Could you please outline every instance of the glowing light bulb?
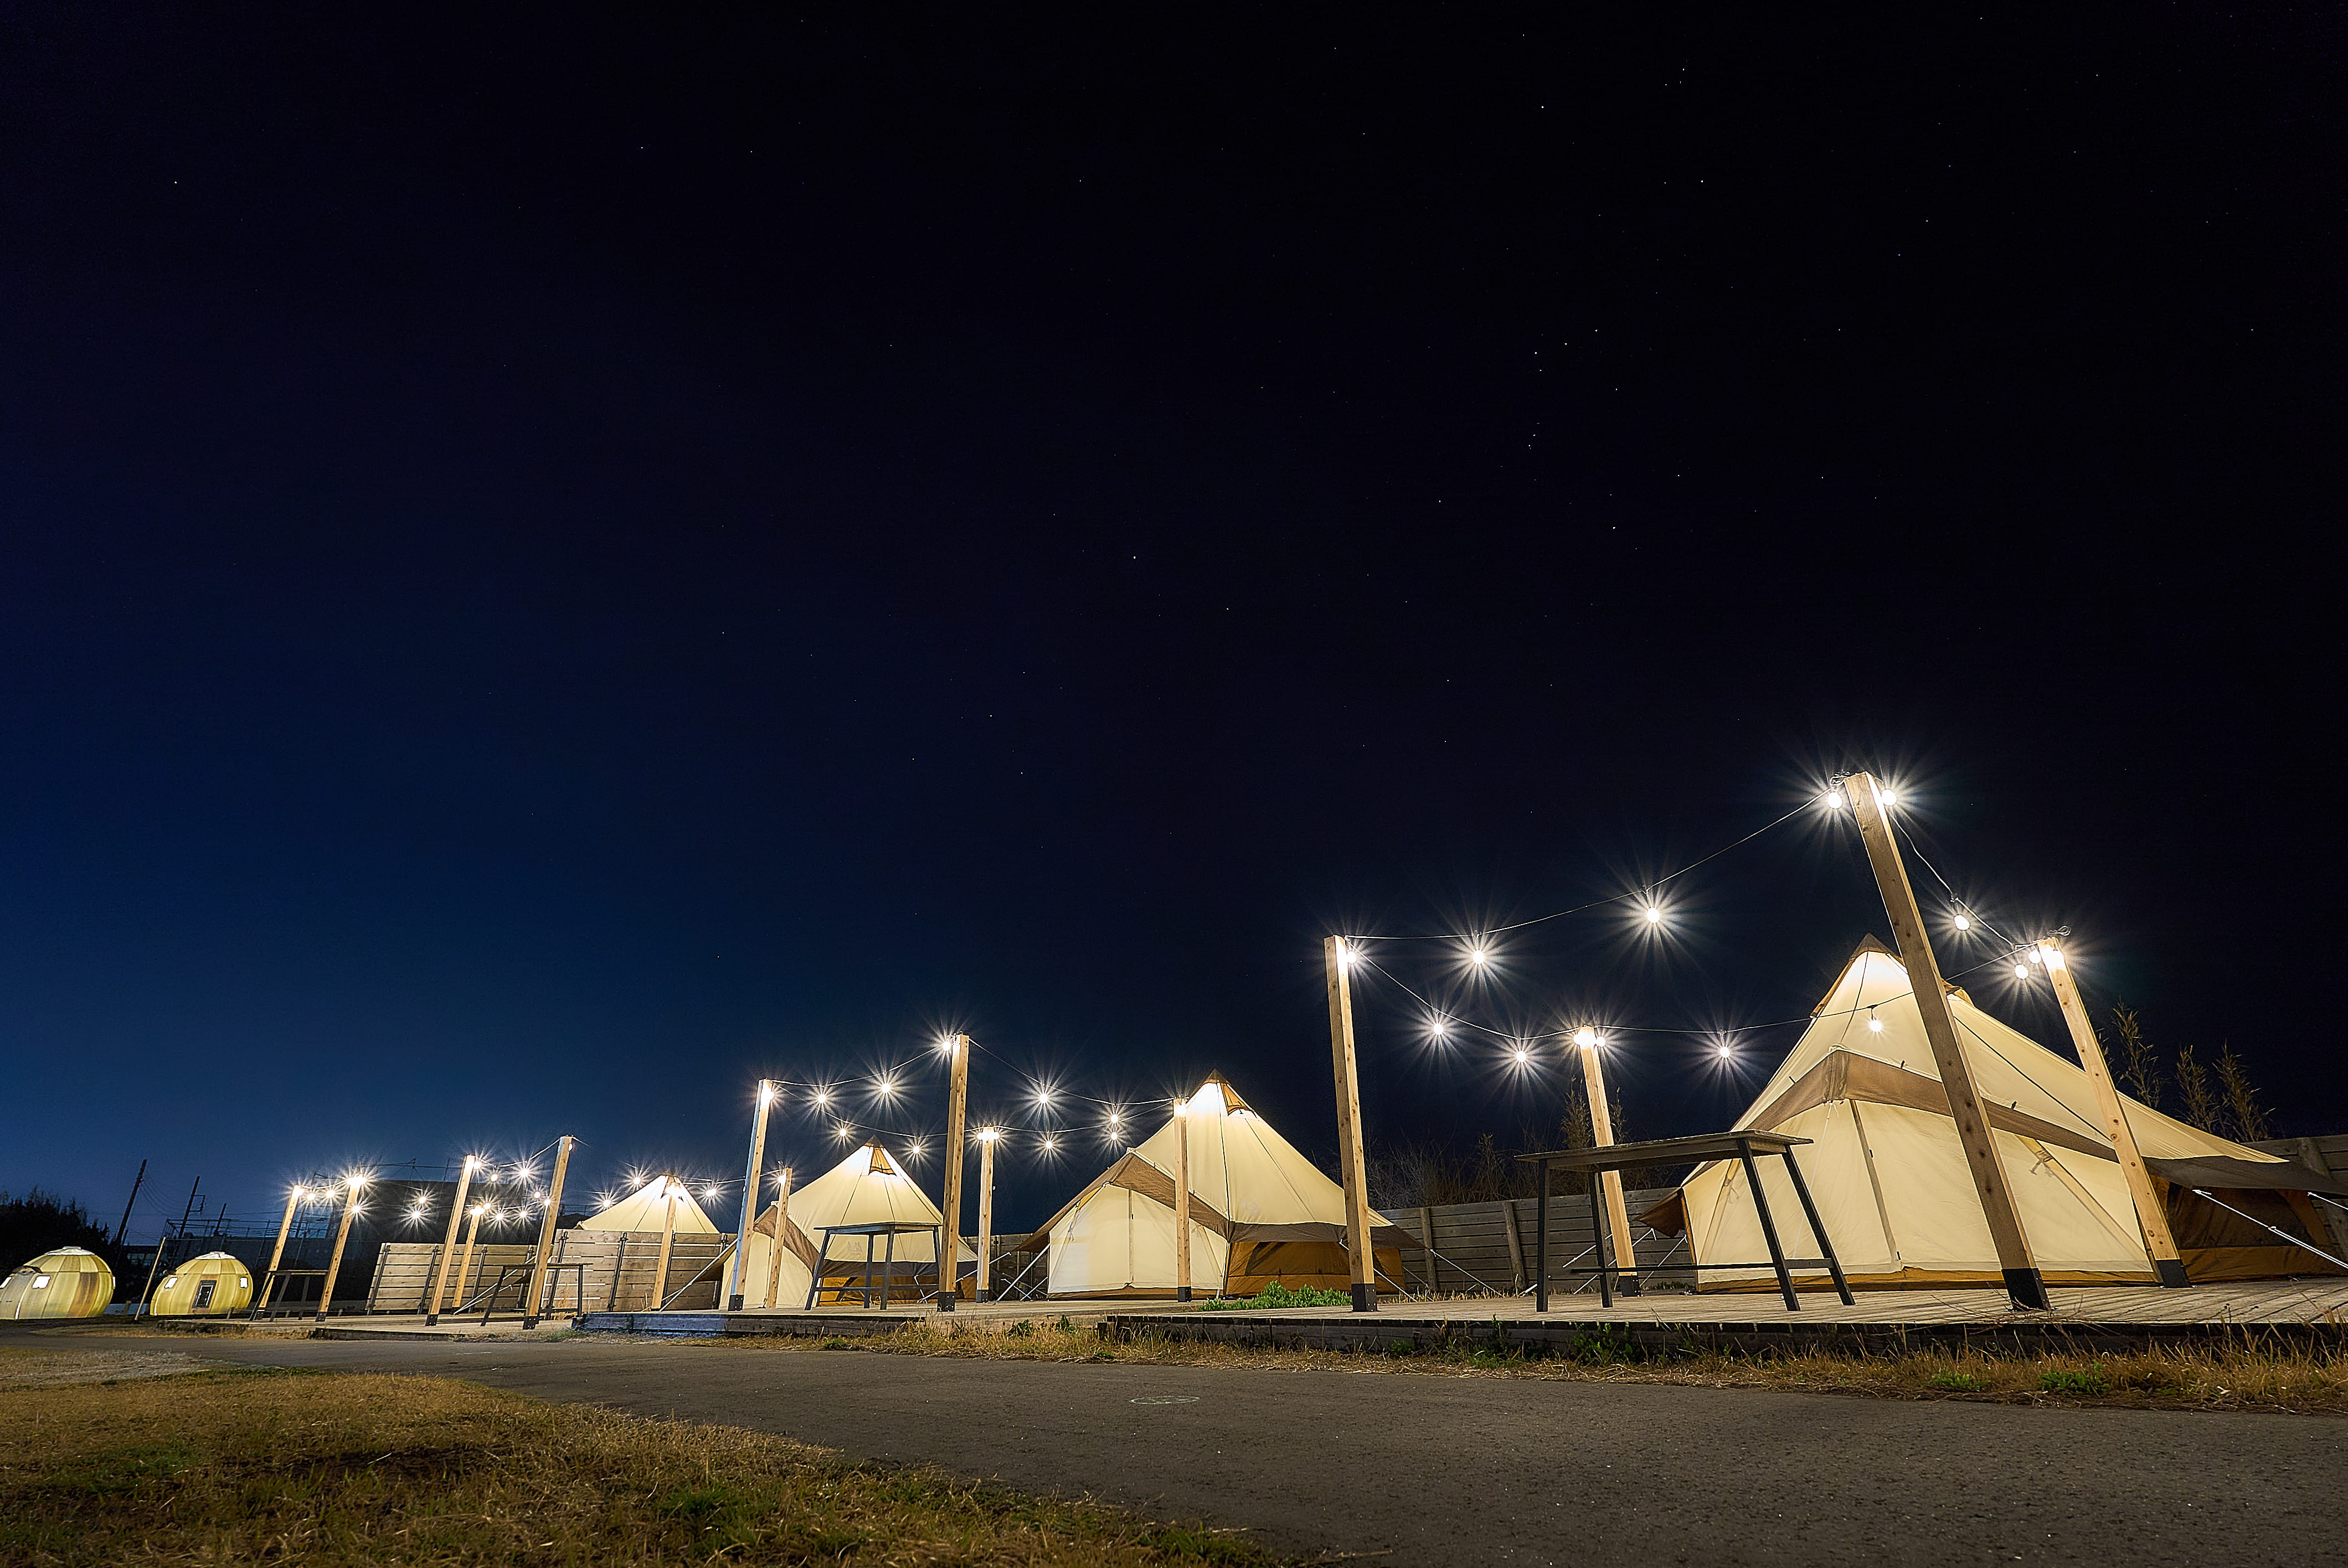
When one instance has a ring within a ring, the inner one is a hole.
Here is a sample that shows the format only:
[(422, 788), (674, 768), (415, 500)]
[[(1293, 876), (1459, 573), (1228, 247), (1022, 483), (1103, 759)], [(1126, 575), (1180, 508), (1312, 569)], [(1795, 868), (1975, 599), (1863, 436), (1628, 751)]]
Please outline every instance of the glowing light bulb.
[(1578, 1046), (1585, 1048), (1594, 1047), (1598, 1042), (1598, 1037), (1595, 1030), (1588, 1027), (1576, 1030), (1572, 1037), (1573, 1042)]
[(1341, 939), (1336, 946), (1337, 956), (1341, 968), (1349, 969), (1354, 966), (1354, 958), (1350, 944)]
[(1056, 1139), (1048, 1136), (1041, 1141), (1041, 1148), (1044, 1153), (1053, 1153), (1056, 1147)]
[(1530, 1058), (1529, 1052), (1522, 1047), (1519, 1047), (1512, 1050), (1511, 1056), (1515, 1064), (1520, 1067), (1529, 1064)]
[(894, 1094), (896, 1087), (892, 1078), (883, 1077), (877, 1080), (875, 1083), (875, 1091), (881, 1098), (888, 1098)]
[(1659, 924), (1663, 917), (1659, 908), (1651, 904), (1645, 907), (1644, 914), (1646, 921), (1651, 925)]
[(1848, 804), (1847, 799), (1841, 789), (1830, 789), (1824, 799), (1828, 809), (1842, 809)]
[(819, 1089), (813, 1095), (813, 1102), (819, 1107), (825, 1107), (829, 1105), (831, 1097), (829, 1090)]
[(952, 1053), (955, 1048), (955, 1042), (953, 1036), (942, 1036), (936, 1040), (936, 1049), (942, 1053)]
[(701, 1195), (702, 1202), (715, 1202), (719, 1195), (718, 1190), (715, 1187), (704, 1188)]
[(990, 1143), (996, 1141), (1000, 1135), (999, 1129), (990, 1126), (981, 1130), (978, 1135), (981, 1141)]
[(2026, 950), (2025, 956), (2028, 962), (2034, 966), (2040, 962), (2040, 950), (2034, 947)]
[(1107, 1117), (1109, 1126), (1115, 1127), (1121, 1124), (1122, 1117), (1120, 1112), (1111, 1111)]
[(1966, 914), (1960, 913), (1954, 917), (1954, 927), (1960, 931), (1970, 930), (1972, 924), (1970, 917)]
[(1437, 1040), (1444, 1040), (1448, 1038), (1451, 1026), (1448, 1020), (1437, 1015), (1431, 1020), (1428, 1026), (1431, 1035)]
[(2013, 971), (2015, 977), (2026, 979), (2028, 974), (2028, 968), (2024, 963), (2016, 962), (2013, 967)]
[(905, 1147), (907, 1153), (912, 1157), (921, 1157), (925, 1152), (926, 1144), (924, 1140), (916, 1140), (909, 1141)]
[(1883, 1031), (1884, 1026), (1881, 1020), (1870, 1014), (1868, 1023), (1868, 1028), (1870, 1032), (1879, 1033)]
[(1899, 798), (1897, 792), (1887, 788), (1880, 791), (1880, 799), (1883, 804), (1888, 806), (1897, 804)]
[(1050, 1106), (1054, 1097), (1054, 1091), (1047, 1087), (1037, 1089), (1035, 1094), (1035, 1102), (1040, 1106)]
[(1719, 1058), (1725, 1060), (1732, 1058), (1734, 1054), (1734, 1047), (1727, 1044), (1722, 1044), (1715, 1047), (1715, 1055)]
[(1488, 965), (1490, 956), (1487, 948), (1479, 944), (1471, 948), (1468, 956), (1472, 963), (1479, 967)]

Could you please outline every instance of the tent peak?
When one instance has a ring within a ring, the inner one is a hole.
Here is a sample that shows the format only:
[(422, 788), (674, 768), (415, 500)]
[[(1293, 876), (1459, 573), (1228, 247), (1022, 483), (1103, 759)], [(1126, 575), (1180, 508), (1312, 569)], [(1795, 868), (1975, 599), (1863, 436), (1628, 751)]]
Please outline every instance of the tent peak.
[[(1863, 936), (1852, 951), (1833, 984), (1813, 1007), (1811, 1016), (1815, 1017), (1823, 1012), (1853, 968), (1871, 954), (1879, 955), (1906, 971), (1906, 962), (1898, 952), (1870, 933)], [(1962, 998), (1970, 1004), (1972, 999), (1963, 989), (1943, 977), (1941, 981), (1943, 992)]]

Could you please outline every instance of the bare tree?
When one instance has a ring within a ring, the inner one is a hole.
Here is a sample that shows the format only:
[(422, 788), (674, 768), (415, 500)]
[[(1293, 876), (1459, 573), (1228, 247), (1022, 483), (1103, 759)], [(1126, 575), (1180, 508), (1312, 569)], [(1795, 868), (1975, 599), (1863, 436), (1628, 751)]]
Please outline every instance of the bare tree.
[(2258, 1092), (2249, 1080), (2240, 1061), (2228, 1041), (2224, 1044), (2214, 1066), (2223, 1096), (2229, 1135), (2243, 1143), (2256, 1143), (2271, 1137), (2271, 1132), (2264, 1108), (2260, 1105)]
[(2122, 1065), (2117, 1076), (2123, 1087), (2141, 1103), (2156, 1110), (2159, 1109), (2163, 1085), (2157, 1052), (2144, 1037), (2137, 1011), (2123, 1001), (2113, 1008), (2114, 1030), (2105, 1036), (2107, 1040), (2116, 1033)]
[(2204, 1131), (2218, 1132), (2222, 1108), (2219, 1095), (2212, 1088), (2208, 1071), (2199, 1061), (2192, 1045), (2188, 1044), (2178, 1049), (2175, 1073), (2183, 1101), (2183, 1119), (2190, 1124)]

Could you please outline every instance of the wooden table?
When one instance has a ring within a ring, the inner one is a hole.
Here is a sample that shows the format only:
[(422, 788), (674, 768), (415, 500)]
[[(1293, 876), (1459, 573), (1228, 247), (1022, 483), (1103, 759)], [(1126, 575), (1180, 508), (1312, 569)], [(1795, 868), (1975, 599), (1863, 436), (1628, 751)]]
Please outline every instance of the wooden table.
[[(1789, 1266), (1827, 1266), (1844, 1306), (1855, 1305), (1851, 1291), (1791, 1150), (1812, 1141), (1767, 1132), (1735, 1132), (1522, 1154), (1519, 1160), (1540, 1165), (1536, 1266), (1538, 1311), (1551, 1309), (1548, 1258), (1550, 1172), (1554, 1167), (1588, 1172), (1597, 1266), (1594, 1270), (1567, 1269), (1569, 1273), (1595, 1272), (1604, 1307), (1612, 1308), (1615, 1274), (1635, 1274), (1635, 1256), (1620, 1268), (1610, 1260), (1605, 1218), (1602, 1211), (1601, 1173), (1633, 1167), (1735, 1157), (1743, 1165), (1787, 1311), (1801, 1310)], [(1757, 1154), (1780, 1156), (1824, 1257), (1787, 1259), (1784, 1252), (1755, 1161)], [(1692, 1246), (1690, 1268), (1756, 1268), (1760, 1263), (1694, 1264)]]
[[(887, 1254), (881, 1264), (882, 1274), (881, 1302), (884, 1309), (890, 1302), (893, 1278), (895, 1235), (901, 1234), (931, 1234), (936, 1240), (942, 1258), (942, 1227), (930, 1224), (882, 1222), (819, 1227), (822, 1237), (805, 1309), (812, 1311), (823, 1285), (824, 1266), (829, 1261), (829, 1248), (833, 1235), (863, 1235), (867, 1241), (867, 1256), (864, 1262), (863, 1306), (869, 1309), (872, 1305), (872, 1277), (877, 1237), (888, 1237)], [(843, 1301), (849, 1286), (841, 1291)]]

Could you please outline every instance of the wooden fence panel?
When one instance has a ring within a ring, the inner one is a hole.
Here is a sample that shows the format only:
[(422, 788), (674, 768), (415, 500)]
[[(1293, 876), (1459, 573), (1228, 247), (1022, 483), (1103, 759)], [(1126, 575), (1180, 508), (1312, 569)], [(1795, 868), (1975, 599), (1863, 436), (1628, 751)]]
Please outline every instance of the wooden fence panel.
[[(659, 1251), (659, 1233), (557, 1232), (548, 1311), (565, 1312), (583, 1308), (590, 1311), (648, 1311), (657, 1309), (655, 1272)], [(668, 1281), (670, 1310), (716, 1310), (731, 1250), (731, 1235), (700, 1234), (674, 1238)], [(370, 1312), (412, 1314), (424, 1312), (438, 1243), (386, 1243), (381, 1250), (367, 1306)], [(452, 1315), (467, 1307), (478, 1313), (488, 1304), (479, 1294), (496, 1286), (501, 1268), (529, 1264), (536, 1249), (530, 1244), (500, 1243), (476, 1246), (464, 1279), (449, 1298)], [(510, 1275), (495, 1303), (498, 1311), (520, 1311), (527, 1276)]]

